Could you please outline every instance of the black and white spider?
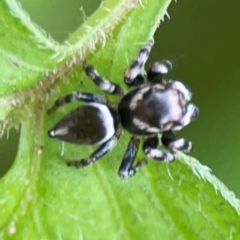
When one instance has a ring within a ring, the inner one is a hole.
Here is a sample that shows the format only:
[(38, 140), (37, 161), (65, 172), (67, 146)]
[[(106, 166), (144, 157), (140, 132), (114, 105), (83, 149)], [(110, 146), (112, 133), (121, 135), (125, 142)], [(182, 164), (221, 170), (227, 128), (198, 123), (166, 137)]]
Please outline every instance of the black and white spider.
[[(158, 161), (170, 162), (174, 160), (177, 149), (188, 153), (192, 148), (192, 143), (183, 138), (176, 138), (173, 132), (179, 130), (194, 120), (198, 114), (198, 110), (196, 106), (190, 103), (192, 94), (182, 82), (170, 80), (164, 81), (162, 76), (170, 71), (173, 65), (168, 61), (155, 62), (146, 75), (141, 74), (142, 69), (149, 56), (152, 47), (154, 42), (151, 39), (139, 52), (136, 58), (131, 65), (125, 72), (124, 81), (128, 86), (136, 87), (124, 95), (121, 86), (101, 77), (93, 67), (84, 62), (83, 67), (87, 75), (100, 89), (109, 94), (118, 95), (121, 97), (117, 109), (110, 104), (103, 98), (92, 93), (82, 92), (74, 92), (56, 100), (52, 107), (47, 112), (52, 113), (59, 107), (67, 103), (74, 101), (82, 101), (88, 103), (78, 107), (63, 118), (48, 132), (49, 137), (76, 144), (88, 145), (97, 144), (101, 145), (88, 157), (80, 160), (67, 162), (69, 166), (73, 166), (80, 169), (97, 161), (112, 149), (116, 144), (121, 134), (121, 126), (132, 135), (123, 158), (118, 172), (119, 176), (124, 178), (133, 176), (136, 172), (147, 161), (142, 161), (134, 164), (139, 147), (141, 137), (145, 137), (143, 145), (143, 151), (148, 157)], [(158, 149), (160, 133), (162, 144), (170, 151), (166, 152)]]

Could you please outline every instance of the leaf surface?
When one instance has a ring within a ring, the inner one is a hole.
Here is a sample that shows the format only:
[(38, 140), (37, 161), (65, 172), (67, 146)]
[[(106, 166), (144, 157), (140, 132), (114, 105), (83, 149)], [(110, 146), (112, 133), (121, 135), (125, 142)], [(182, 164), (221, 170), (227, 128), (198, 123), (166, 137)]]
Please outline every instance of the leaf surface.
[[(104, 6), (110, 9), (107, 14), (102, 5), (68, 40), (69, 47), (58, 44), (47, 38), (42, 41), (32, 37), (33, 30), (22, 21), (12, 16), (7, 8), (9, 1), (0, 2), (1, 21), (0, 25), (3, 30), (4, 21), (8, 23), (4, 31), (12, 29), (8, 34), (17, 39), (16, 49), (5, 41), (0, 44), (1, 51), (7, 53), (0, 60), (6, 65), (6, 80), (14, 73), (12, 85), (16, 84), (16, 89), (1, 81), (4, 89), (2, 93), (9, 99), (9, 95), (16, 92), (16, 95), (11, 95), (12, 102), (17, 101), (21, 93), (21, 99), (10, 115), (24, 104), (20, 117), (14, 116), (17, 121), (21, 122), (21, 133), (18, 153), (13, 166), (0, 182), (0, 239), (7, 239), (164, 239), (236, 239), (240, 236), (239, 201), (222, 183), (211, 174), (208, 168), (199, 164), (197, 160), (181, 154), (174, 164), (163, 164), (152, 161), (131, 179), (123, 180), (116, 175), (130, 136), (126, 133), (122, 136), (114, 150), (94, 165), (80, 170), (67, 167), (66, 161), (86, 157), (96, 147), (87, 147), (65, 144), (47, 137), (47, 131), (68, 112), (80, 103), (75, 103), (64, 106), (52, 115), (46, 115), (46, 110), (59, 97), (76, 90), (87, 91), (102, 94), (89, 80), (84, 74), (80, 66), (76, 63), (86, 57), (87, 61), (95, 66), (103, 76), (123, 85), (123, 73), (143, 44), (152, 37), (170, 2), (166, 1), (145, 0), (141, 2), (121, 1), (106, 1)], [(43, 71), (33, 71), (32, 75), (27, 75), (29, 65), (39, 68), (47, 68)], [(114, 10), (122, 11), (118, 19), (114, 18)], [(132, 9), (125, 10), (128, 3), (133, 3)], [(8, 60), (12, 53), (14, 61), (18, 60), (16, 64)], [(146, 157), (139, 151), (138, 160)], [(24, 51), (28, 51), (29, 60), (25, 59)], [(95, 19), (102, 19), (102, 21), (94, 26)], [(86, 36), (83, 29), (91, 29)], [(3, 114), (3, 122), (10, 117)], [(108, 19), (112, 19), (113, 26), (109, 25)], [(94, 52), (88, 53), (93, 47), (97, 48)], [(7, 102), (2, 96), (2, 104)], [(40, 44), (44, 46), (43, 50), (39, 48)], [(43, 86), (39, 91), (40, 81)]]

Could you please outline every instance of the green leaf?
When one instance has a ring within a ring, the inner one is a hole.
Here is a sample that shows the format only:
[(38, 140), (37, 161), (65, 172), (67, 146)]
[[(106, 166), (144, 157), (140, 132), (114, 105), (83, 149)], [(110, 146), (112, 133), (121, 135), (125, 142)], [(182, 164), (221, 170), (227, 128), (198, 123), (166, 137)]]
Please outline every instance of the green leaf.
[[(21, 123), (21, 133), (18, 153), (13, 165), (7, 174), (0, 180), (0, 239), (202, 239), (237, 239), (240, 234), (240, 222), (239, 218), (240, 208), (239, 200), (215, 177), (211, 174), (208, 168), (201, 165), (197, 160), (179, 153), (179, 160), (172, 164), (163, 164), (152, 161), (131, 179), (123, 180), (117, 176), (117, 171), (130, 136), (126, 132), (114, 150), (95, 165), (79, 170), (66, 167), (66, 161), (86, 157), (95, 147), (76, 146), (49, 139), (46, 133), (58, 120), (78, 104), (71, 104), (48, 116), (44, 113), (58, 97), (76, 90), (89, 91), (103, 94), (87, 79), (78, 63), (86, 57), (89, 63), (93, 64), (102, 75), (122, 85), (122, 77), (125, 70), (143, 44), (152, 37), (171, 0), (117, 1), (107, 1), (81, 26), (70, 37), (65, 45), (59, 45), (29, 20), (16, 2), (12, 0), (5, 0), (0, 3), (0, 32), (4, 38), (0, 45), (1, 57), (1, 95), (0, 104), (2, 108), (0, 115), (2, 125), (0, 133), (17, 123)], [(139, 153), (138, 158), (143, 159), (143, 154)]]

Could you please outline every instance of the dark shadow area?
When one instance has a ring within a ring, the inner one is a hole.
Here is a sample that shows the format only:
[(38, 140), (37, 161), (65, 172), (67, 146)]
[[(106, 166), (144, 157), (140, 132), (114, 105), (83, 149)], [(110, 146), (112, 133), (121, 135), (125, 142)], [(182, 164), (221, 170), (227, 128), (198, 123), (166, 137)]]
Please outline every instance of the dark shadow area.
[(19, 143), (20, 131), (21, 130), (17, 131), (16, 129), (11, 129), (8, 134), (5, 134), (0, 140), (0, 177), (2, 177), (5, 175), (12, 165), (15, 159), (17, 152)]

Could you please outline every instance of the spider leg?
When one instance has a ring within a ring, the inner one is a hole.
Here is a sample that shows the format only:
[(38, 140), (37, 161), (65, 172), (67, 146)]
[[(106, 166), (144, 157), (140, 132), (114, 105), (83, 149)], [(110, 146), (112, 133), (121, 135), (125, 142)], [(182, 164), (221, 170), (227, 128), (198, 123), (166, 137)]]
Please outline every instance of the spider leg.
[(106, 100), (99, 96), (91, 93), (81, 92), (74, 92), (72, 93), (67, 95), (63, 97), (57, 99), (52, 106), (52, 107), (47, 110), (47, 113), (50, 114), (54, 112), (60, 107), (64, 105), (73, 101), (93, 102), (97, 103), (106, 104)]
[(162, 83), (163, 79), (163, 75), (167, 74), (172, 69), (172, 65), (170, 61), (166, 60), (163, 61), (155, 62), (149, 70), (147, 74), (147, 78), (149, 82), (153, 84), (158, 83)]
[(157, 148), (159, 144), (159, 140), (157, 134), (156, 136), (147, 138), (144, 143), (143, 146), (143, 150), (144, 152), (148, 157), (153, 159), (157, 161), (171, 162), (174, 161), (175, 157), (175, 153), (173, 151), (169, 152), (165, 152), (158, 149)]
[(173, 130), (175, 131), (180, 130), (185, 126), (189, 124), (191, 122), (197, 118), (199, 112), (198, 108), (193, 104), (189, 103), (185, 105), (185, 111), (183, 116), (180, 121), (175, 122), (175, 123), (172, 129)]
[(125, 178), (133, 176), (141, 167), (147, 163), (147, 161), (143, 161), (136, 163), (138, 164), (133, 165), (138, 151), (139, 147), (140, 140), (138, 138), (134, 137), (132, 137), (129, 142), (124, 156), (120, 166), (119, 169), (118, 173), (120, 177)]
[(183, 138), (176, 138), (175, 133), (171, 131), (167, 131), (162, 134), (162, 138), (161, 140), (164, 146), (166, 146), (171, 152), (175, 152), (179, 150), (184, 152), (188, 152), (192, 150), (193, 146), (192, 142), (189, 141)]
[(123, 91), (121, 87), (119, 85), (112, 82), (100, 76), (96, 69), (95, 70), (93, 66), (87, 64), (87, 62), (83, 62), (83, 67), (87, 76), (103, 91), (113, 95), (123, 95)]
[(113, 136), (108, 140), (102, 144), (88, 157), (80, 160), (70, 161), (66, 164), (69, 166), (72, 166), (77, 168), (81, 168), (85, 167), (94, 163), (104, 156), (105, 155), (112, 149), (114, 148), (117, 143), (118, 140), (121, 135), (121, 130), (117, 130)]
[(152, 47), (154, 43), (153, 39), (152, 41), (151, 39), (139, 52), (136, 58), (132, 63), (128, 69), (126, 70), (124, 78), (124, 82), (129, 86), (135, 86), (140, 85), (144, 83), (144, 78), (141, 74), (142, 67), (144, 66), (148, 58)]

